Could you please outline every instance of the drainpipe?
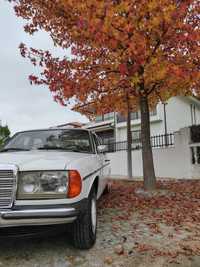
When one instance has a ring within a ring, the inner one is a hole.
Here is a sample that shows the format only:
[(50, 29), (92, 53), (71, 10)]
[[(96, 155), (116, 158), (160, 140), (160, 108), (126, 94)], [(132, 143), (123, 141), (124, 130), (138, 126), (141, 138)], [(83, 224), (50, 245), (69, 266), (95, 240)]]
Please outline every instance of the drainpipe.
[(165, 137), (165, 145), (168, 146), (168, 142), (167, 133), (168, 135), (167, 128), (167, 122), (166, 111), (166, 107), (167, 103), (165, 102), (163, 103), (164, 111), (164, 123)]
[(114, 112), (114, 141), (116, 144), (117, 140), (117, 112)]
[(117, 114), (118, 113), (114, 112), (114, 137), (113, 148), (114, 152), (116, 152), (116, 148), (117, 136), (117, 126), (116, 128), (117, 120), (117, 116), (116, 118)]
[(131, 113), (129, 99), (128, 94), (127, 96), (127, 164), (128, 174), (128, 178), (132, 178), (133, 174), (132, 173), (132, 141), (131, 124)]

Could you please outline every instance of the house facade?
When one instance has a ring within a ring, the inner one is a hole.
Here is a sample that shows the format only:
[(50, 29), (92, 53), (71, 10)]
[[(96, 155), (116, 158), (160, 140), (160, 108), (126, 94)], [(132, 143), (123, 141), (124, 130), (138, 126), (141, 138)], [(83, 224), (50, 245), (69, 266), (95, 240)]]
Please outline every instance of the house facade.
[[(180, 96), (171, 98), (166, 104), (159, 103), (155, 109), (150, 112), (150, 124), (151, 136), (163, 135), (176, 132), (181, 128), (189, 126), (194, 125), (200, 124), (200, 101), (195, 97), (189, 97)], [(95, 121), (90, 122), (84, 126), (84, 127), (95, 131), (102, 139), (104, 143), (122, 142), (127, 140), (127, 133), (126, 118), (120, 114), (112, 112), (105, 114), (96, 117)], [(140, 138), (141, 130), (141, 120), (140, 111), (131, 113), (131, 121), (132, 141), (137, 143)]]

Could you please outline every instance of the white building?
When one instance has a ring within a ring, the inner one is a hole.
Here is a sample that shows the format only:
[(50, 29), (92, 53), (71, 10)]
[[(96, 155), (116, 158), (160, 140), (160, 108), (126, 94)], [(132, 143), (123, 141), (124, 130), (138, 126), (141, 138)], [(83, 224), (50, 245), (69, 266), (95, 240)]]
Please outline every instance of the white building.
[[(193, 125), (200, 124), (200, 100), (194, 97), (186, 97), (181, 96), (172, 98), (165, 104), (159, 103), (154, 111), (151, 111), (150, 117), (151, 127), (151, 135), (154, 136), (159, 135), (163, 135), (167, 133), (173, 133), (177, 131), (181, 128)], [(119, 142), (126, 141), (127, 139), (126, 122), (126, 118), (125, 118), (119, 114), (113, 113), (108, 113), (96, 117), (95, 121), (88, 123), (85, 127), (89, 129), (93, 129), (104, 141), (106, 143)], [(133, 142), (137, 142), (140, 138), (140, 126), (141, 128), (140, 111), (131, 113), (132, 122), (131, 122), (132, 138)]]

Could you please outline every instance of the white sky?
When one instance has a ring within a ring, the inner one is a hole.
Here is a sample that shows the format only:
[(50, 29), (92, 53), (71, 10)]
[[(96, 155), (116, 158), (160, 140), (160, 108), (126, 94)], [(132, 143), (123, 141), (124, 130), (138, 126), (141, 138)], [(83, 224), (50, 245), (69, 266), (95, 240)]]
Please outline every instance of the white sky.
[(40, 48), (51, 51), (57, 55), (62, 55), (63, 51), (59, 50), (58, 48), (54, 48), (51, 40), (46, 33), (42, 32), (37, 33), (34, 37), (30, 36), (23, 31), (23, 21), (15, 16), (12, 6), (6, 1), (0, 1), (0, 120), (5, 124), (7, 123), (12, 132), (29, 129), (43, 128), (73, 121), (87, 122), (86, 117), (72, 111), (54, 102), (49, 90), (47, 87), (29, 85), (28, 76), (36, 71), (29, 61), (21, 57), (18, 47), (21, 42), (23, 42), (34, 48)]

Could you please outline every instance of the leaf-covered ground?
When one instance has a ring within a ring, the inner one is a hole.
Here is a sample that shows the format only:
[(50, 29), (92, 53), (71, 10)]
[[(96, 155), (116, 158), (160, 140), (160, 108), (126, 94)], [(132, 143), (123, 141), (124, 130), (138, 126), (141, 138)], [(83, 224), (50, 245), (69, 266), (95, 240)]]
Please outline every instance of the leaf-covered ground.
[(116, 181), (112, 183), (111, 192), (107, 195), (103, 196), (99, 203), (98, 228), (97, 242), (91, 250), (83, 251), (74, 249), (70, 242), (69, 237), (65, 232), (58, 233), (53, 230), (54, 235), (48, 234), (41, 238), (29, 238), (31, 239), (18, 238), (11, 240), (2, 240), (0, 235), (0, 267), (89, 267), (188, 267), (200, 267), (200, 181), (176, 181), (163, 181), (158, 183), (157, 191), (150, 194), (141, 190), (142, 186), (142, 182)]
[[(145, 192), (141, 189), (143, 184), (140, 182), (117, 181), (112, 183), (112, 189), (110, 194), (103, 198), (100, 203), (100, 213), (111, 213), (110, 219), (112, 223), (112, 230), (116, 235), (121, 237), (118, 243), (123, 251), (123, 255), (129, 257), (136, 254), (147, 255), (153, 261), (157, 258), (161, 258), (163, 263), (157, 266), (164, 266), (171, 263), (183, 264), (183, 261), (191, 260), (200, 255), (200, 181), (196, 180), (190, 181), (183, 180), (175, 181), (167, 181), (158, 182), (156, 191), (151, 193)], [(196, 266), (200, 266), (200, 260)]]

